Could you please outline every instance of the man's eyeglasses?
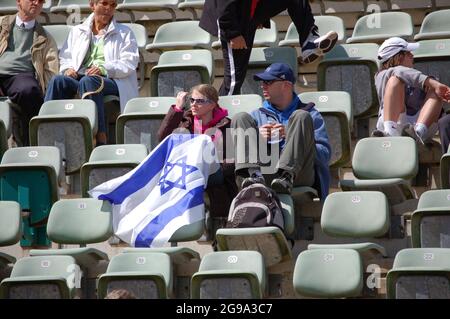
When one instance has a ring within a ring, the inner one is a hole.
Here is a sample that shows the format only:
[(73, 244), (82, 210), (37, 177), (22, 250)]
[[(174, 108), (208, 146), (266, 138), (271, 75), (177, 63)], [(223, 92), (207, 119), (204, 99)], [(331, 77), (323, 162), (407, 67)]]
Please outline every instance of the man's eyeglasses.
[(212, 101), (208, 99), (198, 99), (190, 98), (189, 100), (191, 104), (195, 104), (193, 103), (200, 104), (204, 104), (211, 103)]
[(265, 81), (266, 80), (261, 81), (262, 83), (263, 84), (267, 86), (271, 85), (276, 82), (282, 82), (286, 80), (279, 80), (275, 79), (277, 80), (273, 80)]

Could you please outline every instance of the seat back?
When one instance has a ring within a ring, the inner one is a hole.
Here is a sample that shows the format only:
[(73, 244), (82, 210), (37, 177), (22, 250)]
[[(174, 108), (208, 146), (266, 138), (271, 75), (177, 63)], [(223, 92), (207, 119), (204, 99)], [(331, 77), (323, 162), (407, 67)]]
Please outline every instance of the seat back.
[(43, 27), (46, 31), (48, 33), (52, 36), (56, 43), (58, 50), (61, 50), (72, 28), (72, 25), (68, 25), (64, 24), (65, 25), (44, 25)]
[(337, 45), (329, 52), (324, 56), (317, 69), (317, 86), (319, 91), (346, 91), (352, 96), (353, 114), (355, 118), (367, 117), (378, 113), (378, 97), (375, 86), (375, 75), (378, 71), (378, 62), (377, 58), (379, 45), (372, 43), (362, 43), (360, 44), (347, 44)]
[(125, 107), (124, 112), (118, 118), (116, 124), (116, 135), (118, 144), (129, 144), (136, 143), (145, 145), (150, 152), (159, 142), (157, 133), (164, 118), (171, 106), (175, 104), (176, 100), (174, 97), (146, 97), (144, 98), (135, 98), (130, 100)]
[(14, 201), (0, 201), (0, 246), (4, 246), (13, 245), (17, 243), (20, 239), (22, 234), (21, 209), (19, 203)]
[(346, 43), (354, 43), (373, 42), (381, 44), (385, 39), (392, 37), (411, 37), (413, 33), (413, 25), (411, 16), (405, 12), (379, 12), (363, 16), (359, 18), (354, 27), (352, 37), (348, 38)]
[(132, 31), (136, 38), (137, 43), (139, 50), (139, 67), (138, 65), (139, 73), (139, 83), (138, 87), (140, 90), (143, 86), (145, 81), (145, 74), (146, 70), (145, 66), (144, 51), (146, 47), (148, 40), (148, 36), (146, 28), (143, 25), (135, 23), (124, 23), (124, 25), (128, 26)]
[[(198, 272), (192, 277), (191, 292), (191, 298), (199, 298), (203, 299), (216, 298), (261, 298), (265, 292), (266, 288), (266, 271), (264, 261), (262, 256), (259, 252), (253, 251), (226, 251), (224, 252), (215, 252), (207, 254), (202, 258)], [(252, 276), (253, 282), (248, 278), (247, 273)]]
[(254, 74), (262, 72), (266, 68), (273, 63), (278, 62), (286, 63), (292, 68), (294, 76), (297, 76), (298, 72), (297, 53), (295, 48), (287, 47), (267, 47), (265, 48), (261, 47), (259, 48), (253, 48), (250, 57), (246, 77), (241, 89), (241, 94), (257, 94), (262, 96), (262, 90), (259, 82), (254, 81), (253, 76)]
[(327, 131), (329, 140), (331, 145), (332, 153), (329, 165), (333, 168), (341, 167), (349, 162), (351, 157), (351, 144), (350, 132), (352, 125), (352, 118), (353, 120), (351, 97), (347, 92), (337, 91), (327, 91), (323, 92), (307, 92), (299, 94), (300, 100), (304, 103), (314, 102), (315, 108), (320, 112), (325, 122), (325, 126)]
[(375, 237), (384, 235), (389, 229), (389, 206), (387, 198), (382, 192), (372, 191), (359, 191), (357, 192), (339, 192), (328, 195), (324, 203), (321, 219), (321, 225), (323, 232), (330, 236), (359, 238), (366, 237)]
[(270, 28), (257, 29), (254, 40), (253, 47), (275, 47), (278, 41), (278, 32), (277, 27), (275, 21), (271, 19), (270, 22)]
[(160, 57), (158, 61), (158, 65), (152, 68), (150, 76), (150, 83), (152, 96), (175, 96), (181, 90), (187, 91), (192, 87), (198, 84), (205, 83), (212, 83), (214, 76), (214, 68), (213, 57), (211, 51), (202, 49), (196, 50), (181, 50), (164, 52)]
[(413, 38), (418, 41), (429, 39), (436, 39), (449, 38), (450, 34), (450, 23), (448, 17), (450, 14), (450, 9), (443, 10), (435, 11), (431, 12), (425, 16), (422, 22), (420, 30), (418, 34)]
[(47, 227), (47, 232), (50, 239), (55, 242), (62, 244), (85, 244), (101, 242), (106, 240), (113, 234), (112, 221), (112, 208), (110, 202), (89, 198), (82, 198), (78, 199), (64, 199), (60, 200), (53, 205), (49, 217)]
[(70, 100), (58, 100), (48, 101), (43, 104), (39, 112), (39, 115), (32, 118), (30, 122), (30, 145), (55, 146), (59, 148), (63, 159), (65, 163), (65, 170), (68, 174), (73, 173), (78, 171), (83, 163), (87, 161), (92, 150), (93, 146), (93, 137), (96, 133), (97, 129), (97, 112), (95, 104), (92, 100), (80, 100), (74, 99)]
[(10, 137), (11, 133), (11, 114), (10, 107), (7, 102), (0, 101), (0, 159), (3, 154), (8, 148), (8, 138)]
[(240, 95), (219, 96), (219, 105), (227, 109), (228, 111), (228, 116), (230, 119), (236, 114), (240, 112), (246, 112), (248, 113), (261, 107), (263, 102), (261, 97), (256, 94), (244, 94)]
[(354, 175), (359, 179), (377, 179), (400, 178), (407, 180), (411, 179), (417, 174), (418, 168), (418, 155), (417, 146), (414, 140), (408, 137), (385, 137), (381, 138), (365, 138), (358, 141), (355, 148), (352, 160), (352, 164)]
[(114, 145), (103, 145), (98, 147), (93, 150), (89, 159), (89, 163), (102, 162), (111, 163), (116, 161), (120, 164), (122, 162), (132, 162), (139, 163), (148, 155), (147, 150), (145, 146), (141, 144), (116, 144)]

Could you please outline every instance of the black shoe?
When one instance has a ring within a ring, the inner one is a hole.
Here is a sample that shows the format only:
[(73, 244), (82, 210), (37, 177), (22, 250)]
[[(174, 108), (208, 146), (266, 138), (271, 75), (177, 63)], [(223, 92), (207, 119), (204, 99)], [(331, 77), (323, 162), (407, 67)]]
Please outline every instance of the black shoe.
[(383, 137), (385, 136), (384, 132), (381, 131), (376, 129), (377, 130), (375, 130), (371, 133), (371, 137)]
[(265, 180), (263, 176), (255, 174), (253, 174), (249, 177), (243, 179), (241, 186), (241, 189), (245, 188), (253, 184), (257, 184), (257, 183), (265, 185)]
[(401, 136), (408, 136), (412, 138), (417, 142), (423, 145), (425, 145), (424, 141), (422, 139), (416, 132), (414, 129), (414, 126), (411, 124), (407, 124), (402, 130)]
[(271, 187), (275, 192), (283, 194), (289, 194), (292, 192), (294, 177), (292, 174), (286, 171), (283, 171), (280, 176), (272, 180)]

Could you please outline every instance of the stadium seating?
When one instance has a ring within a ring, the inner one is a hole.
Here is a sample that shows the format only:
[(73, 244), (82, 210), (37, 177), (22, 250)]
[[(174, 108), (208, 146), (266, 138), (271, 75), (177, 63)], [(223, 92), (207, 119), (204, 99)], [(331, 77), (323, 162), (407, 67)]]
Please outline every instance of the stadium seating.
[[(17, 7), (17, 1), (15, 0), (3, 0), (0, 4), (0, 16), (14, 14), (16, 14), (18, 10)], [(46, 23), (50, 22), (49, 21), (49, 18), (47, 12), (52, 3), (52, 0), (45, 0), (45, 4), (44, 2), (41, 12), (41, 17), (42, 15), (45, 19)]]
[(337, 91), (325, 91), (321, 92), (307, 92), (299, 94), (300, 100), (304, 103), (314, 102), (315, 108), (319, 111), (324, 119), (332, 151), (332, 155), (329, 164), (331, 168), (338, 168), (344, 166), (350, 161), (351, 155), (351, 142), (350, 131), (352, 127), (352, 108), (351, 97), (347, 92)]
[[(302, 252), (297, 259), (294, 271), (294, 288), (298, 294), (311, 297), (325, 297), (329, 298), (342, 297), (354, 297), (362, 295), (364, 261), (375, 255), (387, 256), (384, 248), (374, 243), (366, 242), (364, 243), (336, 244), (310, 244), (307, 251)], [(325, 234), (336, 237), (359, 238), (375, 237), (385, 235), (389, 229), (389, 209), (386, 197), (382, 192), (340, 192), (331, 194), (326, 198), (323, 208), (321, 222), (321, 228)]]
[(59, 197), (59, 185), (63, 178), (61, 157), (59, 150), (55, 147), (22, 147), (18, 148), (11, 148), (4, 153), (0, 166), (0, 200), (17, 201), (20, 205), (22, 210), (28, 213), (23, 217), (23, 238), (21, 241), (21, 246), (46, 246), (50, 244), (46, 236), (45, 227), (46, 221), (52, 205)]
[[(83, 13), (81, 14), (91, 13), (92, 11), (89, 5), (89, 2), (84, 0), (59, 0), (58, 3), (50, 8), (50, 13), (59, 14), (63, 14), (67, 16), (73, 13)], [(120, 0), (116, 1), (119, 3), (122, 1)]]
[(156, 252), (138, 252), (134, 253), (125, 253), (119, 254), (113, 257), (108, 265), (107, 272), (99, 277), (97, 291), (99, 299), (103, 299), (108, 293), (115, 289), (125, 289), (131, 292), (139, 299), (152, 299), (167, 298), (173, 296), (173, 272), (171, 260), (168, 254)]
[[(146, 50), (152, 52), (161, 52), (170, 50), (201, 49), (209, 49), (211, 45), (211, 35), (199, 27), (199, 21), (177, 21), (163, 24), (157, 29), (152, 43), (146, 46)], [(184, 35), (181, 38), (180, 35)]]
[(88, 295), (88, 282), (95, 279), (98, 271), (102, 272), (101, 268), (108, 260), (108, 255), (104, 252), (92, 247), (86, 247), (86, 244), (90, 244), (102, 242), (108, 240), (113, 233), (112, 208), (110, 202), (89, 198), (77, 198), (75, 199), (61, 199), (53, 205), (48, 219), (47, 230), (48, 237), (55, 243), (67, 245), (80, 245), (81, 247), (73, 248), (37, 250), (37, 249), (30, 250), (29, 255), (33, 257), (36, 256), (71, 256), (76, 260), (76, 264), (80, 267), (83, 273), (82, 289), (85, 296)]
[(228, 251), (226, 252), (215, 252), (207, 254), (202, 258), (198, 271), (192, 276), (191, 285), (191, 299), (249, 299), (262, 298), (266, 293), (266, 281), (267, 281), (263, 257), (260, 253), (253, 251)]
[(415, 198), (415, 194), (410, 185), (410, 180), (416, 176), (418, 169), (418, 155), (417, 146), (414, 140), (408, 137), (384, 137), (382, 138), (365, 138), (358, 141), (354, 150), (352, 162), (353, 173), (356, 179), (346, 180), (340, 180), (340, 186), (343, 191), (366, 190), (378, 190), (384, 192), (388, 198), (390, 205), (394, 205), (402, 202), (406, 200)]
[(230, 119), (236, 114), (240, 112), (248, 112), (248, 113), (261, 107), (263, 102), (261, 97), (256, 94), (243, 94), (241, 95), (236, 95), (220, 96), (218, 104), (222, 107), (226, 108), (228, 111), (228, 116)]
[(395, 258), (392, 269), (387, 274), (386, 280), (387, 292), (387, 297), (391, 299), (450, 299), (450, 249), (442, 248), (413, 248), (411, 249), (404, 249), (398, 252)]
[(116, 127), (116, 136), (118, 144), (130, 144), (135, 143), (145, 145), (150, 152), (159, 142), (157, 132), (165, 115), (166, 115), (171, 105), (175, 104), (176, 100), (174, 97), (147, 97), (145, 98), (135, 98), (129, 101), (125, 107), (124, 112), (117, 118)]
[[(257, 29), (255, 35), (254, 41), (253, 44), (253, 48), (258, 47), (275, 47), (277, 46), (278, 38), (278, 34), (277, 27), (275, 21), (271, 20), (270, 21), (270, 28)], [(212, 48), (217, 49), (221, 48), (221, 42), (219, 41), (215, 41), (211, 44)]]
[(200, 18), (199, 17), (196, 12), (195, 9), (203, 9), (204, 4), (205, 0), (183, 0), (185, 1), (180, 1), (180, 3), (178, 5), (178, 9), (182, 10), (186, 10), (192, 13), (193, 19), (193, 20), (197, 20)]
[(413, 25), (411, 16), (405, 12), (383, 12), (379, 13), (375, 13), (363, 16), (356, 23), (351, 37), (347, 39), (346, 43), (376, 43), (380, 44), (386, 39), (394, 36), (408, 38), (413, 35)]
[(427, 248), (432, 247), (439, 248), (450, 248), (450, 190), (430, 190), (423, 193), (420, 197), (417, 209), (413, 213), (411, 219), (412, 247), (420, 247)]
[(414, 40), (418, 41), (434, 39), (444, 39), (450, 37), (450, 23), (448, 17), (450, 14), (450, 10), (438, 10), (430, 13), (423, 19), (419, 33), (414, 36)]
[[(0, 247), (5, 246), (14, 245), (21, 239), (22, 232), (21, 209), (19, 203), (12, 201), (0, 201)], [(16, 258), (8, 254), (0, 252), (0, 270), (9, 264), (16, 262)]]
[(241, 94), (257, 94), (262, 96), (262, 90), (260, 87), (260, 83), (253, 80), (253, 75), (262, 71), (271, 64), (277, 62), (283, 62), (289, 64), (293, 71), (294, 75), (298, 74), (297, 54), (295, 49), (290, 47), (278, 47), (268, 48), (261, 47), (257, 48), (253, 48), (250, 57), (246, 77), (241, 89)]
[(55, 41), (57, 45), (58, 50), (61, 50), (73, 26), (69, 25), (44, 25), (43, 28), (52, 36)]
[(11, 135), (11, 113), (9, 105), (6, 102), (0, 101), (0, 161), (3, 154), (8, 148), (8, 139)]
[(176, 20), (176, 14), (175, 10), (178, 6), (179, 0), (122, 0), (121, 3), (117, 6), (117, 10), (128, 13), (130, 15), (131, 23), (136, 21), (135, 13), (134, 15), (133, 11), (165, 11), (171, 14), (172, 21)]
[(449, 150), (444, 154), (443, 155), (440, 162), (440, 170), (441, 184), (441, 188), (445, 189), (449, 189), (450, 187), (450, 148), (449, 146)]
[(58, 100), (48, 101), (43, 104), (38, 115), (32, 118), (30, 122), (30, 144), (42, 146), (47, 145), (55, 146), (60, 149), (62, 158), (65, 165), (65, 173), (70, 174), (78, 172), (81, 167), (88, 159), (93, 148), (93, 139), (97, 130), (97, 112), (95, 104), (92, 100)]
[[(323, 35), (330, 31), (335, 31), (338, 35), (338, 41), (341, 42), (345, 41), (346, 38), (344, 22), (343, 22), (342, 18), (335, 16), (315, 16), (314, 18), (320, 35)], [(299, 34), (293, 22), (289, 26), (284, 39), (279, 42), (279, 46), (288, 46), (299, 47)]]
[(79, 282), (80, 274), (74, 258), (70, 256), (42, 256), (38, 257), (23, 257), (16, 262), (11, 273), (10, 277), (3, 280), (0, 285), (0, 299), (67, 299), (75, 297)]
[(212, 53), (208, 50), (202, 49), (197, 50), (189, 50), (169, 51), (165, 52), (159, 57), (158, 64), (152, 68), (150, 76), (150, 86), (152, 96), (175, 96), (180, 90), (189, 91), (190, 88), (198, 84), (203, 83), (211, 84), (214, 79), (214, 66)]
[(139, 164), (147, 155), (147, 148), (141, 144), (121, 144), (119, 145), (103, 145), (94, 149), (90, 156), (89, 161), (82, 166), (80, 171), (81, 185), (81, 192), (83, 197), (89, 197), (87, 191), (102, 183), (112, 179), (126, 174)]
[(133, 32), (136, 38), (137, 43), (139, 50), (139, 57), (140, 59), (138, 69), (139, 67), (139, 84), (138, 88), (140, 89), (143, 87), (145, 79), (145, 73), (146, 67), (145, 69), (144, 51), (147, 45), (148, 37), (146, 29), (144, 26), (136, 23), (125, 23), (124, 25), (128, 26)]
[(364, 44), (348, 44), (336, 45), (334, 49), (327, 53), (319, 64), (317, 70), (317, 85), (318, 91), (346, 91), (351, 95), (353, 104), (353, 116), (356, 118), (365, 118), (377, 114), (378, 110), (378, 97), (376, 92), (374, 79), (375, 75), (378, 71), (378, 62), (377, 58), (378, 52), (378, 44), (366, 43)]

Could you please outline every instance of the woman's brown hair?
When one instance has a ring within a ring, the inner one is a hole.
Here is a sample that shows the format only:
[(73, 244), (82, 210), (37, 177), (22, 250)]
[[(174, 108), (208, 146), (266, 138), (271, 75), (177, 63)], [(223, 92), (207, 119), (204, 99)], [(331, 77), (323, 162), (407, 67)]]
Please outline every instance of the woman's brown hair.
[(208, 99), (216, 103), (217, 105), (219, 97), (217, 91), (212, 85), (206, 84), (200, 84), (191, 88), (190, 93), (191, 96), (194, 90), (199, 92), (199, 93), (203, 95)]

